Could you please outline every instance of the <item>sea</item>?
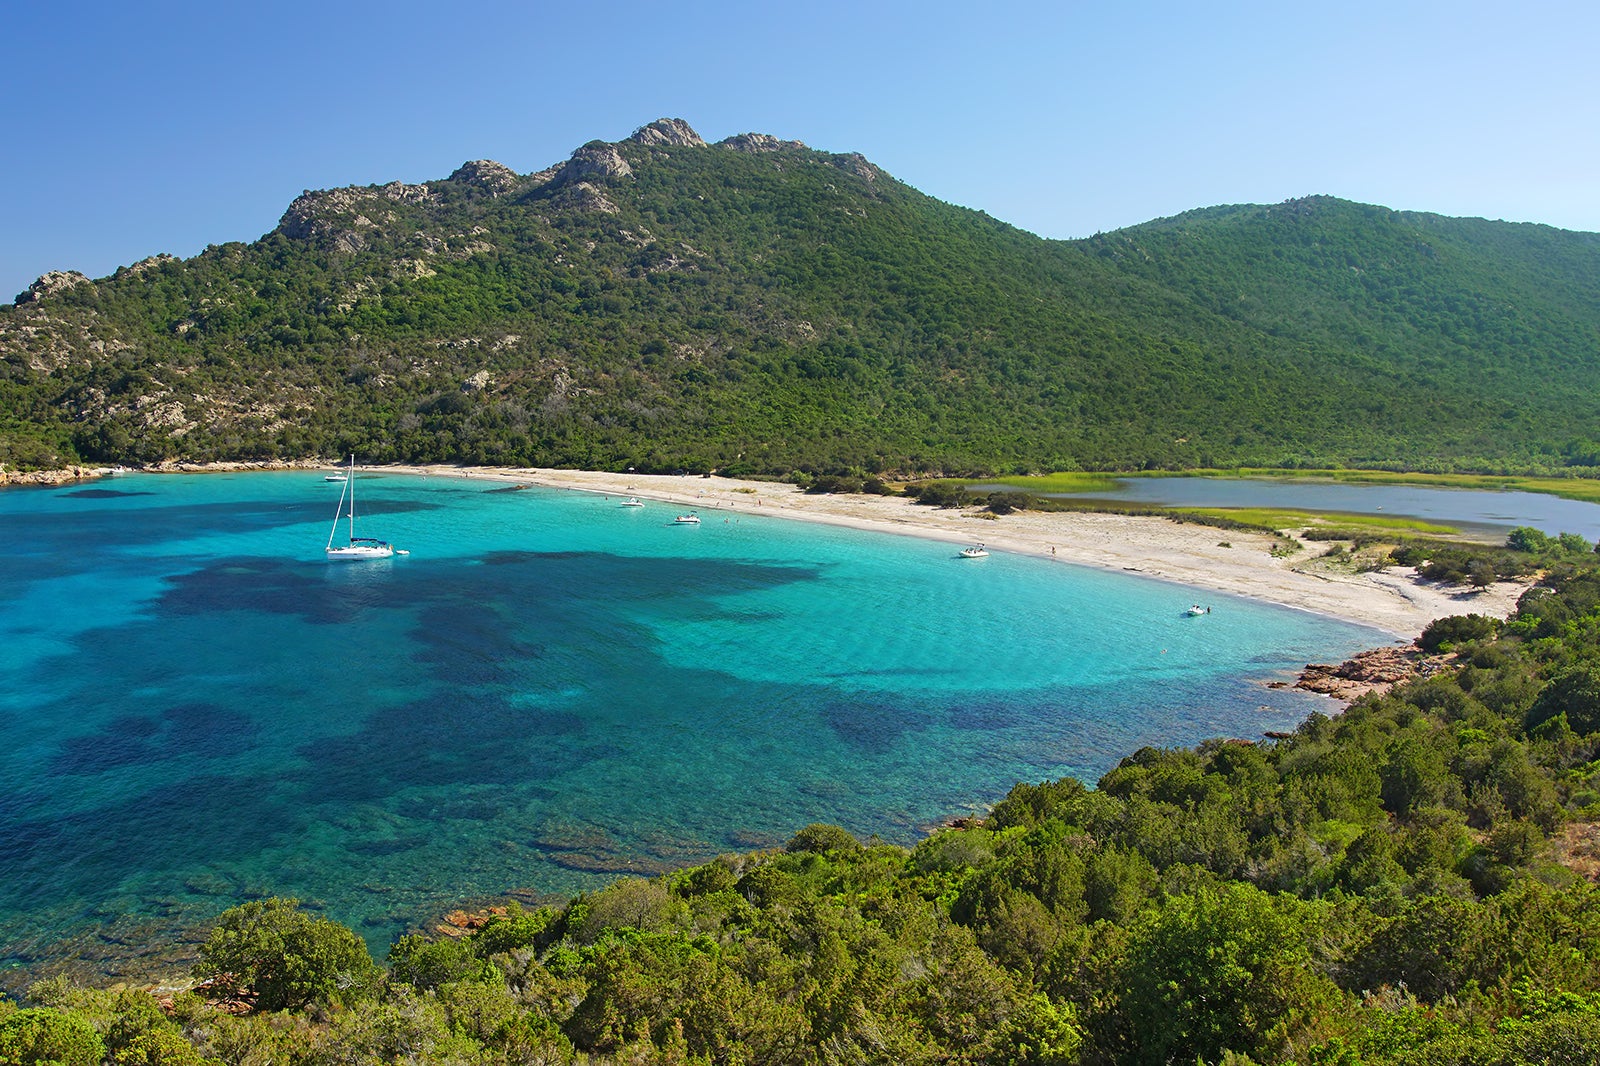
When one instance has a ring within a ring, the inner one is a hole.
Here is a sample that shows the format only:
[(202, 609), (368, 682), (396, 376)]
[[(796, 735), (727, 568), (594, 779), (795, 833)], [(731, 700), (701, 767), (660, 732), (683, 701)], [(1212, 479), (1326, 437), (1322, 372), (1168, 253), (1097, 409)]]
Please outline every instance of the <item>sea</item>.
[(245, 899), (288, 895), (360, 932), (380, 959), (394, 938), (456, 909), (503, 898), (550, 899), (784, 841), (809, 822), (835, 823), (862, 837), (910, 846), (945, 820), (985, 811), (1015, 784), (1073, 776), (1091, 784), (1134, 750), (1291, 730), (1326, 700), (1270, 683), (1393, 637), (1320, 616), (1111, 571), (998, 552), (968, 561), (949, 543), (768, 517), (747, 508), (701, 509), (699, 526), (673, 523), (681, 507), (483, 479), (360, 472), (356, 533), (387, 539), (408, 553), (376, 562), (328, 563), (323, 553), (344, 486), (305, 471), (132, 475), (0, 493), (0, 985), (62, 968), (86, 977), (121, 978), (183, 965), (206, 922)]

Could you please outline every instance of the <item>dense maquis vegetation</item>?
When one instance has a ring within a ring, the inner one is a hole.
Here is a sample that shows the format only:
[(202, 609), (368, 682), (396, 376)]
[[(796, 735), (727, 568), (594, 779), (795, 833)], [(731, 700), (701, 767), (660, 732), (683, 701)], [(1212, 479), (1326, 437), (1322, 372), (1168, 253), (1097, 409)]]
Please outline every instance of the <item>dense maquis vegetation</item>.
[[(837, 826), (806, 826), (783, 849), (731, 856), (652, 880), (628, 879), (554, 907), (503, 910), (467, 936), (401, 938), (379, 966), (351, 931), (280, 899), (254, 901), (225, 913), (199, 953), (207, 994), (180, 994), (164, 1012), (146, 992), (89, 990), (55, 978), (32, 986), (26, 1004), (0, 1004), (0, 1063), (391, 1063), (1043, 1063), (1564, 1064), (1600, 1061), (1600, 610), (1600, 571), (1591, 558), (1558, 564), (1503, 626), (1470, 615), (1434, 623), (1422, 643), (1456, 655), (1450, 668), (1264, 743), (1216, 739), (1191, 750), (1138, 750), (1090, 788), (1070, 779), (1015, 787), (982, 821), (937, 833), (910, 850), (857, 839)], [(251, 1006), (241, 1014), (221, 1009), (232, 995)]]
[(187, 261), (157, 257), (97, 281), (41, 288), (0, 311), (0, 461), (12, 465), (327, 456), (358, 450), (364, 459), (838, 475), (1104, 469), (1335, 465), (1581, 471), (1600, 461), (1590, 430), (1600, 414), (1600, 235), (1407, 213), (1324, 198), (1201, 211), (1081, 241), (1047, 241), (920, 194), (859, 159), (753, 137), (707, 147), (682, 124), (659, 122), (618, 145), (585, 145), (565, 167), (522, 177), (491, 164), (469, 164), (445, 181), (307, 193), (259, 242), (216, 246)]

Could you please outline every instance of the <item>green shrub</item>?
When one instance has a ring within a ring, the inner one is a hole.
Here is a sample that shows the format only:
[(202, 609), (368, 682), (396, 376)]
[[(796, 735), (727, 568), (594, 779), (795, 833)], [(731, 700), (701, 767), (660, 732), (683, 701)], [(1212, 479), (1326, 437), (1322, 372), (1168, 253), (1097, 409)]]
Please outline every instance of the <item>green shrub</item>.
[(1285, 1044), (1337, 996), (1336, 988), (1314, 968), (1307, 944), (1315, 936), (1312, 907), (1284, 897), (1272, 897), (1248, 885), (1233, 883), (1170, 898), (1159, 910), (1146, 913), (1131, 929), (1127, 950), (1115, 974), (1116, 1008), (1102, 1033), (1103, 1048), (1118, 1062), (1157, 1064), (1216, 1060), (1229, 1050), (1279, 1062)]
[(301, 1007), (313, 1001), (356, 998), (374, 983), (378, 972), (363, 941), (349, 929), (331, 921), (307, 915), (300, 910), (297, 899), (274, 898), (250, 902), (224, 912), (199, 951), (199, 961), (194, 970), (195, 977), (220, 981), (256, 994), (258, 1009), (269, 1010)]
[(1573, 733), (1583, 736), (1600, 731), (1600, 671), (1588, 666), (1578, 666), (1560, 673), (1543, 688), (1526, 715), (1525, 727), (1531, 731), (1563, 714)]
[(862, 850), (862, 846), (857, 839), (846, 830), (838, 826), (822, 824), (811, 824), (799, 831), (787, 844), (785, 850), (791, 853), (808, 853), (825, 854), (832, 851), (854, 852)]
[(810, 494), (858, 494), (863, 492), (863, 482), (857, 478), (832, 475), (823, 475), (816, 478), (805, 491)]
[(1490, 639), (1498, 633), (1501, 624), (1492, 617), (1475, 614), (1468, 614), (1436, 619), (1425, 628), (1417, 643), (1427, 652), (1446, 650), (1451, 646)]
[(0, 1064), (7, 1066), (96, 1066), (105, 1055), (104, 1044), (92, 1026), (79, 1016), (46, 1008), (33, 1008), (18, 1011), (0, 1022)]
[(950, 509), (965, 506), (970, 502), (971, 496), (960, 482), (949, 481), (932, 481), (910, 485), (905, 489), (906, 495), (913, 497), (920, 503), (929, 506)]
[(214, 1066), (217, 1060), (206, 1058), (183, 1034), (172, 1028), (152, 1028), (140, 1033), (109, 1057), (110, 1066)]
[(419, 989), (435, 989), (448, 982), (463, 980), (494, 981), (499, 975), (486, 961), (475, 954), (473, 942), (448, 937), (433, 942), (417, 935), (405, 935), (392, 945), (388, 955), (388, 961), (393, 978), (410, 984)]
[(1516, 527), (1508, 534), (1506, 545), (1510, 550), (1533, 553), (1542, 553), (1550, 551), (1557, 544), (1551, 537), (1536, 528), (1530, 527)]
[(493, 917), (473, 935), (472, 942), (475, 952), (485, 958), (501, 953), (529, 947), (539, 943), (556, 916), (556, 912), (547, 906), (526, 912), (519, 903), (512, 902), (505, 915)]
[(1027, 494), (1016, 492), (996, 492), (989, 495), (985, 505), (987, 510), (997, 515), (1006, 515), (1015, 511), (1028, 509), (1032, 500)]

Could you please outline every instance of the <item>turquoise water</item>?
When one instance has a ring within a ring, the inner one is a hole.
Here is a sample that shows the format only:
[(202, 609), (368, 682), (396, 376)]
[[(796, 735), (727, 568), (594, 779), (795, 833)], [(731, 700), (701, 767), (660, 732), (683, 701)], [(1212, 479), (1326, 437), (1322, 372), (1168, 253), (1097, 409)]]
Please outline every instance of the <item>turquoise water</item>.
[[(1135, 577), (997, 553), (982, 561), (960, 561), (948, 544), (709, 510), (701, 527), (673, 526), (671, 505), (622, 508), (616, 498), (458, 479), (362, 475), (358, 532), (389, 539), (412, 554), (380, 562), (329, 565), (321, 556), (340, 488), (310, 472), (123, 476), (86, 486), (0, 491), (8, 551), (0, 577), (0, 964), (27, 969), (58, 958), (109, 959), (148, 938), (173, 938), (245, 897), (298, 895), (361, 931), (380, 952), (395, 935), (458, 902), (515, 890), (561, 894), (785, 839), (817, 820), (907, 844), (940, 819), (989, 805), (1015, 783), (1072, 775), (1091, 781), (1135, 748), (1291, 728), (1320, 701), (1261, 682), (1389, 639), (1376, 631)], [(1194, 619), (1182, 611), (1197, 595), (1217, 609)]]

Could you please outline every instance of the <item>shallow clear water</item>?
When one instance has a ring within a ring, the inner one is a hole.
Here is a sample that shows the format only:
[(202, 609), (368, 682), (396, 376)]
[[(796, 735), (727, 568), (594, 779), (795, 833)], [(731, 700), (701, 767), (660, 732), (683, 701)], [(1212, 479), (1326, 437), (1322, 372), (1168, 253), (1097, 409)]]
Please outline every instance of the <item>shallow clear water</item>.
[[(967, 562), (945, 544), (709, 509), (700, 527), (673, 526), (670, 505), (622, 508), (619, 499), (461, 479), (362, 475), (358, 532), (389, 539), (412, 554), (381, 562), (329, 564), (321, 556), (340, 487), (305, 472), (129, 476), (78, 487), (0, 491), (0, 517), (9, 547), (0, 579), (0, 959), (20, 967), (68, 954), (114, 956), (117, 940), (166, 935), (256, 894), (299, 895), (360, 930), (381, 951), (395, 934), (456, 902), (515, 889), (561, 893), (782, 840), (814, 820), (909, 844), (932, 822), (994, 802), (1015, 782), (1073, 775), (1092, 781), (1133, 749), (1290, 728), (1320, 702), (1261, 682), (1389, 639), (1374, 630), (1135, 577), (1002, 554)], [(1197, 595), (1217, 608), (1201, 618), (1183, 613)]]

